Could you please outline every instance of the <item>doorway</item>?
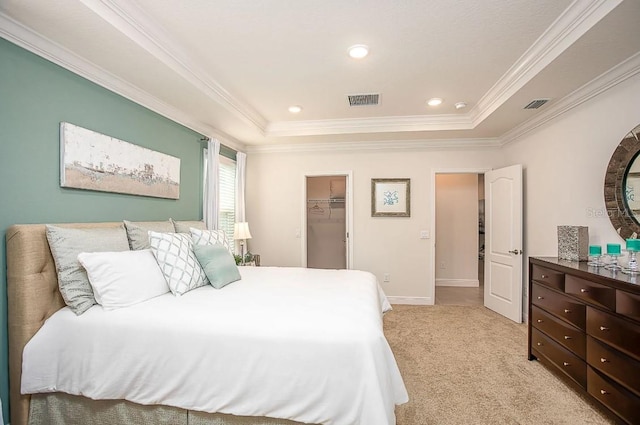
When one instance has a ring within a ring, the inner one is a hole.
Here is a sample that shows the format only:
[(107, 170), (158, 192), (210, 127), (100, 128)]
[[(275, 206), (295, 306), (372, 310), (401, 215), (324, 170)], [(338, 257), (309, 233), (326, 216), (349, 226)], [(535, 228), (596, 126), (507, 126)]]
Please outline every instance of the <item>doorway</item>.
[(306, 266), (310, 268), (331, 269), (349, 269), (349, 235), (350, 222), (349, 199), (349, 175), (342, 175), (317, 175), (305, 177), (305, 238), (304, 249), (306, 256)]
[(484, 173), (470, 172), (468, 173), (435, 173), (435, 232), (436, 236), (435, 253), (435, 304), (444, 305), (484, 305)]

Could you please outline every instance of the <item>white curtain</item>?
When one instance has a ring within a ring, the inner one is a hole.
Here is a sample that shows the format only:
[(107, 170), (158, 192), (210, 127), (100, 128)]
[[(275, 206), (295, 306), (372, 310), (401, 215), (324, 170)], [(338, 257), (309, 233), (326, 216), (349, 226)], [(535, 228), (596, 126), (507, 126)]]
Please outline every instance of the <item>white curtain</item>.
[(204, 216), (206, 227), (211, 230), (215, 230), (218, 228), (219, 194), (219, 163), (220, 143), (218, 140), (211, 138), (208, 143), (207, 156), (207, 165), (206, 174), (207, 176), (205, 188), (204, 211)]
[(236, 157), (236, 181), (235, 212), (235, 222), (246, 222), (245, 209), (245, 181), (246, 159), (246, 154), (241, 152), (237, 152)]

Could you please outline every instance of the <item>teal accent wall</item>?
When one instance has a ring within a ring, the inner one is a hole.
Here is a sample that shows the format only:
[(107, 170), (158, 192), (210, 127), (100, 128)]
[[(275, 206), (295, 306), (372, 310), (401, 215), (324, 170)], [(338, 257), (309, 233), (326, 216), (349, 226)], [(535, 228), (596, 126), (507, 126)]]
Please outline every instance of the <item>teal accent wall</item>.
[[(0, 243), (0, 390), (5, 423), (9, 422), (6, 263), (6, 230), (11, 224), (27, 223), (86, 222), (132, 220), (165, 220), (170, 217), (182, 220), (201, 219), (202, 169), (202, 150), (204, 146), (200, 135), (184, 127), (0, 38), (0, 229), (2, 236)], [(181, 158), (181, 175), (180, 200), (174, 200), (61, 188), (59, 184), (59, 124), (64, 121), (154, 150)]]

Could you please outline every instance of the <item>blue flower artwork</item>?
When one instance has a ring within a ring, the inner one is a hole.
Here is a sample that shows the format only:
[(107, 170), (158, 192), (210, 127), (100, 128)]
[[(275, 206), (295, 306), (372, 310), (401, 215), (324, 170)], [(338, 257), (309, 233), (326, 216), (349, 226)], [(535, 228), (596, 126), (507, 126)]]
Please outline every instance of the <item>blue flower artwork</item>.
[(383, 205), (395, 205), (399, 203), (399, 197), (398, 192), (399, 191), (396, 190), (392, 191), (385, 191), (383, 194)]

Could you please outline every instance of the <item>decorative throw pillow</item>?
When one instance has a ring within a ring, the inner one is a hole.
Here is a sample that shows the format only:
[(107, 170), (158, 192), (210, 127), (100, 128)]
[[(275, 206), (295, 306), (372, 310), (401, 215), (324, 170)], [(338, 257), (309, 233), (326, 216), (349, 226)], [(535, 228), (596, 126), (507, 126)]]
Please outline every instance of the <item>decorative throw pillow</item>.
[(219, 244), (211, 245), (194, 245), (194, 251), (197, 258), (204, 270), (212, 286), (219, 290), (230, 283), (242, 279), (234, 258), (225, 247)]
[(85, 270), (78, 260), (78, 254), (85, 252), (128, 251), (129, 247), (126, 232), (123, 226), (112, 228), (91, 228), (87, 229), (67, 228), (50, 225), (46, 225), (46, 234), (57, 271), (59, 289), (65, 302), (75, 314), (79, 315), (83, 313), (96, 303), (92, 289)]
[(229, 242), (227, 239), (223, 230), (201, 230), (194, 228), (190, 228), (190, 231), (193, 242), (196, 245), (208, 245), (219, 244), (225, 247), (229, 252), (229, 253), (233, 254), (233, 251)]
[(172, 293), (176, 295), (181, 295), (195, 288), (206, 285), (208, 282), (207, 278), (194, 253), (191, 239), (188, 235), (179, 233), (161, 233), (150, 231), (149, 234), (151, 249)]
[(109, 252), (79, 253), (78, 260), (86, 270), (96, 301), (107, 310), (130, 306), (169, 292), (169, 288), (151, 250), (139, 250), (135, 251)]
[(190, 234), (190, 228), (195, 228), (201, 230), (206, 230), (206, 226), (204, 221), (176, 221), (171, 218), (169, 218), (174, 227), (175, 232), (180, 233), (185, 233)]
[(130, 248), (133, 250), (150, 249), (148, 231), (162, 232), (175, 232), (172, 221), (141, 222), (133, 222), (124, 220), (124, 224), (126, 228)]

